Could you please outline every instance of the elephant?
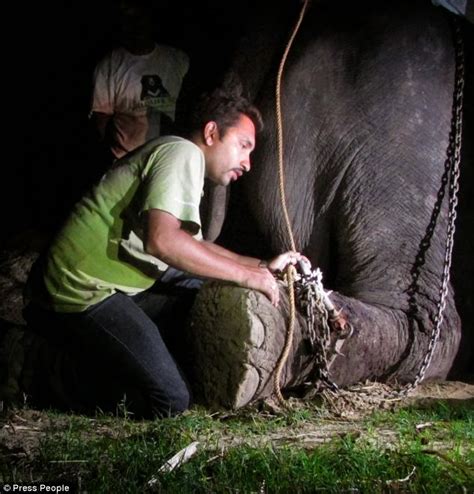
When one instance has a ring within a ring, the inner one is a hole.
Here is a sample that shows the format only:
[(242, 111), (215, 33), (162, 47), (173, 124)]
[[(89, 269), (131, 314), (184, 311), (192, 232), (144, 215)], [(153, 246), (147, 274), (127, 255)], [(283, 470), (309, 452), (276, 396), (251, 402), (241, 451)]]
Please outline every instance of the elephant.
[[(449, 204), (444, 199), (436, 221), (431, 220), (441, 185), (449, 139), (455, 79), (455, 57), (452, 30), (446, 13), (425, 1), (407, 2), (319, 2), (309, 6), (288, 56), (281, 85), (285, 187), (289, 217), (297, 247), (323, 272), (325, 288), (332, 290), (334, 303), (341, 308), (355, 329), (331, 369), (331, 378), (341, 386), (368, 379), (408, 383), (417, 378), (429, 347), (438, 310), (445, 257)], [(229, 65), (229, 74), (238, 74), (246, 92), (262, 111), (265, 126), (252, 157), (253, 170), (237, 184), (233, 185), (225, 223), (218, 242), (240, 252), (263, 258), (290, 248), (280, 201), (277, 165), (277, 128), (275, 116), (275, 85), (277, 68), (288, 34), (288, 9), (275, 13), (276, 8), (256, 20)], [(425, 379), (444, 379), (449, 374), (460, 344), (461, 322), (456, 308), (452, 286), (448, 285), (439, 337), (430, 364), (421, 377)], [(435, 228), (425, 250), (429, 228)]]

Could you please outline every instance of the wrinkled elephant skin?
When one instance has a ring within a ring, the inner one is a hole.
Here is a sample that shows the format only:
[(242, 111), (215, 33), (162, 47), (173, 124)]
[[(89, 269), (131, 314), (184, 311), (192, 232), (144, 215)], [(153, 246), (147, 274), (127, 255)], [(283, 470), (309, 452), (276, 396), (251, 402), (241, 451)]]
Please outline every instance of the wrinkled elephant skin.
[[(356, 331), (344, 348), (345, 357), (338, 357), (332, 369), (334, 380), (346, 384), (368, 378), (408, 381), (414, 378), (426, 353), (436, 311), (443, 268), (448, 210), (445, 199), (418, 283), (416, 310), (412, 315), (408, 292), (420, 243), (426, 232), (441, 183), (450, 129), (454, 81), (454, 52), (451, 29), (446, 17), (427, 2), (410, 4), (405, 10), (399, 5), (378, 2), (368, 11), (359, 3), (341, 8), (318, 3), (311, 6), (288, 57), (282, 84), (282, 101), (286, 192), (290, 217), (297, 245), (324, 274), (325, 287), (335, 291), (335, 300), (342, 304)], [(234, 224), (246, 214), (252, 215), (256, 230), (234, 232), (226, 226), (224, 240), (232, 247), (242, 249), (246, 238), (252, 239), (252, 253), (262, 255), (279, 252), (289, 247), (278, 190), (274, 89), (276, 77), (274, 54), (261, 55), (272, 42), (262, 43), (261, 32), (255, 44), (249, 37), (233, 65), (263, 114), (266, 126), (253, 157), (253, 170), (242, 182), (239, 199), (231, 199), (229, 224)], [(447, 298), (440, 338), (426, 378), (444, 378), (448, 374), (459, 346), (461, 325), (450, 288)], [(271, 246), (271, 253), (257, 249), (263, 244)], [(263, 74), (245, 74), (261, 66)], [(251, 66), (244, 61), (255, 58)]]

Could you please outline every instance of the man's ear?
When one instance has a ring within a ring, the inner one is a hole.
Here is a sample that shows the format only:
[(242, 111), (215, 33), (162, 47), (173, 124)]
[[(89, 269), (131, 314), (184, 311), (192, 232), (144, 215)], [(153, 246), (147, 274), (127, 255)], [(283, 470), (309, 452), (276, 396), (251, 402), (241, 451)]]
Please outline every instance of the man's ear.
[(214, 121), (211, 121), (207, 122), (204, 128), (204, 138), (205, 144), (211, 146), (215, 141), (219, 139), (219, 133), (217, 125), (218, 124)]

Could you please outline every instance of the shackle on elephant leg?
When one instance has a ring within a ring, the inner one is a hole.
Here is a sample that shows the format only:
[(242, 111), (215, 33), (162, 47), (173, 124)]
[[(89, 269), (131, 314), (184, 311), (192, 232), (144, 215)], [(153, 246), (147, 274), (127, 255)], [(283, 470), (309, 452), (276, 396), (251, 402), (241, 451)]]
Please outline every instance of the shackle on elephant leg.
[(300, 279), (304, 282), (314, 282), (320, 287), (319, 292), (325, 308), (328, 313), (329, 322), (333, 330), (337, 331), (340, 333), (347, 333), (340, 336), (343, 338), (347, 338), (352, 334), (353, 330), (352, 326), (349, 323), (346, 316), (342, 313), (342, 309), (336, 309), (336, 308), (330, 298), (332, 291), (325, 291), (322, 285), (322, 271), (318, 268), (313, 271), (311, 264), (308, 260), (304, 259), (298, 261), (297, 265), (302, 274)]

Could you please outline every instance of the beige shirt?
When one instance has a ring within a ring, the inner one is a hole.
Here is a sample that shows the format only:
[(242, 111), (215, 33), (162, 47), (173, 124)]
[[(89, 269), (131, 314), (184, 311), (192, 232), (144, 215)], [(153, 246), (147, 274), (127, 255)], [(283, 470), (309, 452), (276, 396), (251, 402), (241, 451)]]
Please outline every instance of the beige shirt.
[(189, 68), (189, 59), (185, 53), (175, 48), (163, 45), (155, 45), (154, 51), (144, 55), (135, 55), (122, 48), (115, 49), (103, 59), (96, 67), (93, 80), (94, 86), (91, 112), (103, 113), (112, 117), (112, 138), (114, 142), (111, 150), (116, 157), (120, 157), (151, 139), (160, 136), (161, 122), (163, 114), (174, 122), (176, 102), (182, 85), (183, 79)]

